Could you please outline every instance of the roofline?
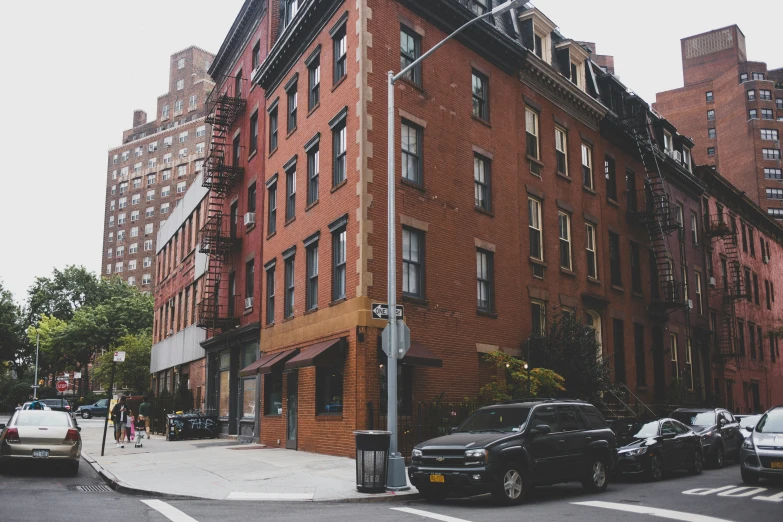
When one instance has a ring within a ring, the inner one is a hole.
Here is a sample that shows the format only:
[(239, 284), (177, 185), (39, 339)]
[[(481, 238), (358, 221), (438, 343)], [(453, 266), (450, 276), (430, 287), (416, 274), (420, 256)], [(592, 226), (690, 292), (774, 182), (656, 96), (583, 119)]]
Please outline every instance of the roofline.
[(172, 57), (178, 54), (188, 51), (192, 49), (195, 49), (205, 53), (208, 54), (214, 58), (215, 54), (200, 47), (196, 45), (192, 45), (173, 53), (170, 56)]
[(736, 23), (728, 26), (713, 29), (697, 34), (681, 38), (681, 42), (694, 38), (715, 32), (736, 27), (738, 32), (745, 37), (744, 33), (742, 31)]

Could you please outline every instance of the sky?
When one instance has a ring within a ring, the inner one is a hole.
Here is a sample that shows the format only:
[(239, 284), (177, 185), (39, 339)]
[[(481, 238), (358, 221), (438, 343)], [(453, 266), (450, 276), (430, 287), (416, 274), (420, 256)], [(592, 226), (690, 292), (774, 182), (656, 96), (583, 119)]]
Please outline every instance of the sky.
[[(167, 90), (170, 55), (193, 44), (216, 53), (241, 6), (243, 0), (135, 0), (129, 3), (116, 0), (42, 0), (5, 2), (0, 20), (0, 80), (3, 104), (0, 132), (0, 152), (4, 161), (0, 171), (0, 280), (21, 304), (36, 276), (49, 276), (53, 269), (75, 264), (100, 273), (108, 148), (120, 144), (122, 132), (131, 127), (133, 109), (143, 109), (154, 118), (157, 97)], [(765, 15), (757, 9), (737, 9), (737, 3), (724, 0), (592, 0), (538, 0), (533, 3), (552, 20), (566, 37), (597, 43), (597, 53), (614, 55), (616, 72), (624, 84), (652, 103), (657, 92), (682, 86), (680, 38), (737, 23), (745, 35), (748, 59), (767, 62), (770, 69), (783, 66), (779, 43)]]

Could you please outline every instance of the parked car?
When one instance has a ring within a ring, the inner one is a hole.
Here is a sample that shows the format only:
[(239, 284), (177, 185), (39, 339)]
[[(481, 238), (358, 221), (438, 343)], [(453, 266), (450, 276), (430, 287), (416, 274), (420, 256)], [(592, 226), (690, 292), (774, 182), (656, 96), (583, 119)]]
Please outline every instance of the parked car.
[[(29, 410), (32, 408), (32, 404), (36, 401), (27, 401), (29, 402), (25, 402), (22, 406), (22, 410)], [(50, 407), (41, 401), (37, 401), (38, 402), (42, 405), (44, 410), (51, 410), (51, 407)]]
[(702, 473), (704, 456), (702, 445), (702, 437), (686, 425), (671, 417), (652, 421), (630, 421), (612, 424), (619, 444), (617, 465), (615, 471), (619, 473), (642, 475), (649, 480), (659, 481), (667, 471), (683, 468), (697, 475)]
[(58, 397), (59, 398), (43, 399), (39, 401), (50, 407), (54, 411), (61, 411), (71, 413), (71, 406), (68, 400), (64, 398)]
[(79, 407), (75, 413), (77, 415), (81, 415), (81, 418), (88, 419), (94, 416), (106, 416), (108, 411), (109, 399), (101, 399), (95, 403), (91, 405), (84, 405)]
[(739, 422), (726, 409), (682, 408), (674, 411), (671, 417), (687, 425), (701, 436), (705, 455), (705, 460), (717, 468), (723, 467), (725, 456), (736, 461), (739, 457), (740, 448), (744, 438), (740, 432)]
[(743, 443), (740, 456), (740, 467), (742, 480), (748, 484), (757, 484), (760, 478), (783, 478), (783, 406), (777, 406), (763, 414), (750, 435)]
[(735, 418), (739, 421), (740, 425), (740, 431), (742, 434), (744, 439), (747, 439), (751, 434), (756, 425), (762, 416), (761, 414), (756, 414), (754, 415), (736, 415)]
[(5, 467), (12, 461), (16, 467), (21, 463), (28, 463), (34, 460), (67, 463), (70, 472), (74, 475), (78, 473), (82, 444), (79, 430), (68, 413), (48, 410), (17, 410), (7, 425), (0, 425), (0, 468)]
[(507, 504), (521, 503), (532, 486), (579, 480), (588, 491), (603, 492), (607, 486), (609, 472), (616, 458), (615, 436), (600, 413), (594, 406), (581, 401), (544, 399), (499, 404), (479, 409), (449, 434), (418, 444), (412, 451), (412, 462), (408, 469), (410, 481), (424, 497), (430, 499), (491, 493), (496, 502)]

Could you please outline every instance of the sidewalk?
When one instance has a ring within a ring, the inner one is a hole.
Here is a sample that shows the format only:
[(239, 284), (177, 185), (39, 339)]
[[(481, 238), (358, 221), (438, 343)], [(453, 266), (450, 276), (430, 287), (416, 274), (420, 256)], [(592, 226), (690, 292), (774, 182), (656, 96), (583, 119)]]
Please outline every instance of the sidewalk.
[(268, 447), (256, 444), (242, 444), (227, 439), (210, 439), (168, 442), (160, 435), (142, 441), (143, 447), (134, 449), (133, 442), (117, 449), (112, 436), (112, 427), (108, 431), (104, 458), (100, 456), (103, 428), (83, 426), (81, 433), (83, 444), (83, 457), (117, 489), (156, 494), (220, 500), (337, 501), (388, 500), (417, 494), (417, 489), (395, 493), (363, 494), (356, 491), (355, 461), (351, 459)]

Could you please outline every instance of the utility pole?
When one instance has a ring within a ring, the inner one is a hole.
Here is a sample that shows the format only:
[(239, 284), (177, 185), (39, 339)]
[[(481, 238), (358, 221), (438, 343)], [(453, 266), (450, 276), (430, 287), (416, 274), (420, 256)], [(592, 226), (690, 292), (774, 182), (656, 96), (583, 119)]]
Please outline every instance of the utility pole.
[(112, 393), (114, 384), (115, 372), (117, 363), (116, 358), (112, 363), (112, 367), (110, 379), (110, 384), (108, 392), (108, 398), (107, 411), (104, 426), (104, 430), (102, 442), (101, 455), (103, 458), (105, 447), (105, 441), (107, 433), (108, 423), (111, 412), (109, 408), (111, 404)]

